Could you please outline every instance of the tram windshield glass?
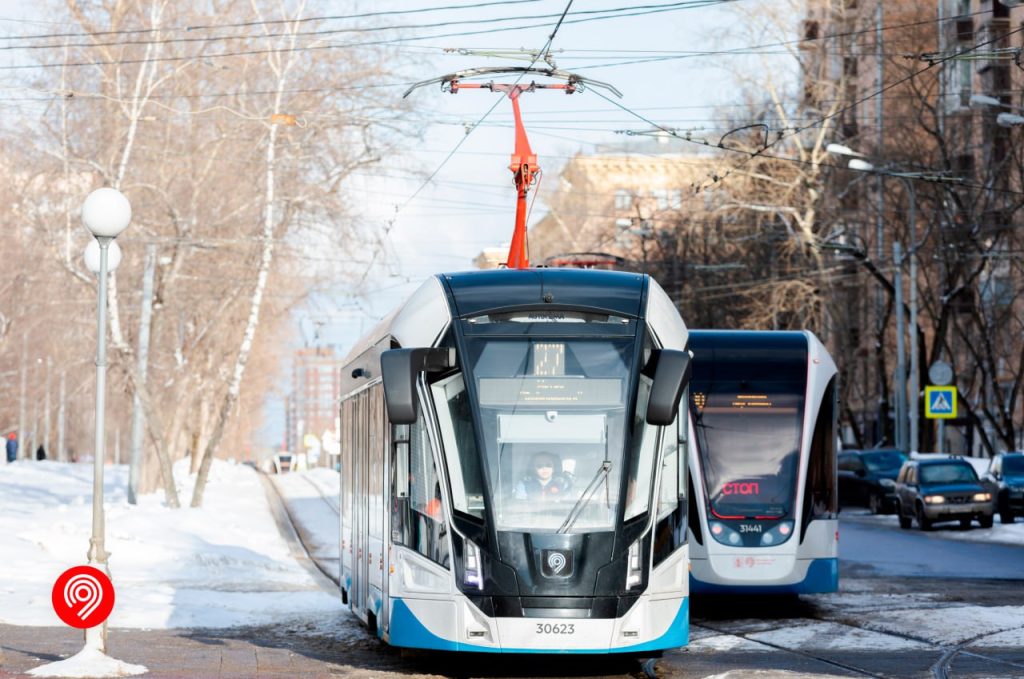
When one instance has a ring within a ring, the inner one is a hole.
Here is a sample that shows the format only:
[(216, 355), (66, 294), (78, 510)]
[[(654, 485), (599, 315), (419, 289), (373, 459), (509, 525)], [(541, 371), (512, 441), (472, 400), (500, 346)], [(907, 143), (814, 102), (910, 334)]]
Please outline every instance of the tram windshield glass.
[(710, 509), (715, 517), (729, 519), (751, 518), (770, 519), (791, 517), (796, 487), (803, 414), (804, 386), (803, 375), (789, 382), (782, 376), (770, 378), (698, 380), (696, 375), (690, 386), (698, 445)]
[[(481, 516), (484, 502), (480, 479), (487, 478), (497, 530), (529, 532), (584, 532), (614, 530), (622, 484), (627, 482), (626, 519), (648, 510), (656, 450), (656, 430), (637, 418), (636, 444), (627, 449), (626, 438), (631, 366), (635, 344), (632, 337), (613, 338), (575, 337), (467, 337), (468, 360), (464, 363), (476, 389), (484, 450), (478, 451), (475, 443), (457, 432), (472, 432), (471, 409), (457, 404), (466, 402), (464, 375), (457, 374), (432, 385), (451, 479), (454, 508)], [(637, 412), (645, 412), (650, 380), (643, 379)]]

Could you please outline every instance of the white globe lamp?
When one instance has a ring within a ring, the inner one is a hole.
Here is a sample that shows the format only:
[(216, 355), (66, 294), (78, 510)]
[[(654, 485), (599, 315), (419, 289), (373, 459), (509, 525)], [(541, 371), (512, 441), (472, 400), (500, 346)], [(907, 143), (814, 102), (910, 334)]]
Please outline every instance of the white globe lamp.
[[(99, 274), (100, 270), (100, 246), (98, 241), (94, 238), (88, 244), (85, 249), (84, 256), (85, 267), (93, 274)], [(115, 240), (112, 240), (108, 247), (108, 254), (107, 271), (111, 272), (117, 269), (122, 259), (122, 254), (121, 249)]]
[(84, 202), (82, 209), (82, 220), (86, 228), (97, 238), (115, 238), (129, 225), (132, 215), (131, 205), (127, 199), (120, 191), (108, 187), (104, 187), (91, 192)]

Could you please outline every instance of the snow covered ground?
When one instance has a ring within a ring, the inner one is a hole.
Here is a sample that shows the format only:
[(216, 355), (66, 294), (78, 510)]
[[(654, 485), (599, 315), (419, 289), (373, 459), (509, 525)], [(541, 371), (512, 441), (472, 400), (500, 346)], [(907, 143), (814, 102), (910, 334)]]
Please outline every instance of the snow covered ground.
[[(116, 604), (110, 619), (111, 627), (138, 628), (219, 627), (268, 624), (300, 617), (346, 615), (338, 597), (323, 591), (293, 558), (277, 530), (256, 471), (248, 467), (214, 461), (202, 509), (187, 508), (195, 478), (188, 474), (187, 460), (175, 465), (176, 482), (184, 508), (175, 510), (165, 507), (162, 492), (141, 497), (136, 507), (126, 501), (127, 466), (108, 466), (105, 470), (106, 551), (110, 552), (109, 568), (116, 591)], [(92, 465), (21, 461), (0, 467), (0, 623), (30, 626), (62, 626), (51, 606), (51, 588), (58, 575), (71, 566), (85, 564), (91, 530)]]

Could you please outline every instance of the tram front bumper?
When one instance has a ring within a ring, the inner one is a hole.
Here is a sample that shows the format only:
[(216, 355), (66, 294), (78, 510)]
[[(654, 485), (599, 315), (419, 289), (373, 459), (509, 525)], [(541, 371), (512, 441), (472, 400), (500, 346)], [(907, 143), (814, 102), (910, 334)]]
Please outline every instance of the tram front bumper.
[(388, 642), (396, 646), (455, 651), (514, 653), (639, 653), (680, 647), (688, 642), (688, 599), (681, 597), (641, 597), (623, 617), (607, 619), (565, 618), (491, 618), (484, 615), (463, 596), (452, 599), (420, 599), (406, 598), (393, 600)]

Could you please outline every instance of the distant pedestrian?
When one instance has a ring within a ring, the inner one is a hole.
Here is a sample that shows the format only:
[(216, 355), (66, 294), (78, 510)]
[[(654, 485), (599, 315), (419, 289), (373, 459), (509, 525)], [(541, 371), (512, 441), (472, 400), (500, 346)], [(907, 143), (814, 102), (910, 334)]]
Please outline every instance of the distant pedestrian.
[(17, 458), (18, 446), (17, 436), (14, 432), (10, 432), (7, 437), (6, 446), (6, 454), (8, 463), (14, 462)]
[(36, 451), (36, 460), (41, 461), (46, 459), (46, 453), (44, 448), (42, 444), (40, 444)]

